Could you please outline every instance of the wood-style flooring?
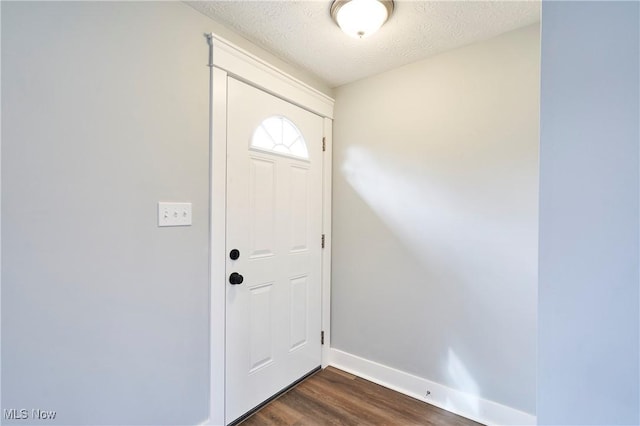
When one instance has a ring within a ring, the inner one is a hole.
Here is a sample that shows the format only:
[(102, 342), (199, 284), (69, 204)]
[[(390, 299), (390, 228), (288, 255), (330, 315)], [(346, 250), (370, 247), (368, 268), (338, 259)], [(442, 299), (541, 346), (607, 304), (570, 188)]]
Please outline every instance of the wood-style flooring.
[(371, 425), (408, 426), (418, 425), (441, 426), (479, 426), (475, 422), (352, 375), (332, 367), (328, 368), (310, 377), (264, 407), (240, 424), (244, 426), (299, 426), (332, 425), (357, 426)]

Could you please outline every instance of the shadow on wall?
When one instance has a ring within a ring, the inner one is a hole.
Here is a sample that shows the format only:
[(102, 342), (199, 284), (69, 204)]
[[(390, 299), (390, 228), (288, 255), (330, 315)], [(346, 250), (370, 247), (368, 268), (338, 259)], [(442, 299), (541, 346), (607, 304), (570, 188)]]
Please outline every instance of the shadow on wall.
[[(474, 203), (456, 194), (458, 189), (446, 187), (443, 182), (430, 182), (426, 179), (420, 179), (420, 185), (416, 185), (415, 171), (408, 171), (399, 166), (397, 170), (391, 170), (386, 161), (381, 161), (369, 150), (360, 146), (352, 146), (347, 149), (342, 171), (347, 181), (378, 217), (404, 241), (414, 253), (422, 253), (418, 260), (433, 262), (433, 256), (437, 256), (438, 261), (457, 265), (460, 258), (466, 263), (475, 259), (476, 267), (485, 267), (485, 260), (498, 258), (504, 261), (504, 265), (518, 271), (526, 270), (535, 274), (535, 262), (522, 262), (522, 258), (509, 249), (514, 239), (523, 232), (521, 227), (506, 220), (496, 220), (492, 211), (479, 212)], [(479, 258), (469, 243), (483, 244), (483, 253)], [(475, 194), (480, 199), (483, 194)], [(466, 278), (479, 278), (473, 275)]]
[[(456, 200), (452, 191), (435, 185), (427, 188), (419, 186), (400, 170), (391, 170), (375, 157), (371, 151), (363, 147), (349, 147), (341, 171), (351, 186), (390, 230), (398, 236), (398, 240), (407, 245), (410, 253), (427, 269), (433, 269), (435, 263), (442, 264), (450, 263), (443, 281), (460, 282), (465, 280), (464, 274), (454, 267), (455, 258), (461, 254), (456, 253), (456, 243), (446, 229), (464, 222), (469, 219), (460, 200)], [(448, 379), (447, 385), (468, 393), (470, 398), (455, 401), (447, 400), (447, 406), (455, 411), (479, 414), (478, 399), (470, 395), (480, 395), (481, 390), (478, 384), (455, 351), (450, 346), (441, 363), (442, 375)], [(416, 227), (417, 222), (422, 226)]]
[[(381, 147), (366, 148), (360, 145), (352, 145), (346, 148), (340, 171), (352, 189), (407, 250), (417, 265), (414, 270), (423, 275), (415, 279), (417, 286), (409, 288), (400, 283), (395, 283), (396, 291), (406, 291), (404, 296), (394, 295), (395, 303), (403, 303), (401, 315), (406, 315), (404, 323), (420, 324), (414, 331), (414, 341), (399, 348), (383, 350), (397, 351), (418, 349), (426, 344), (432, 346), (431, 351), (439, 353), (439, 361), (426, 359), (415, 353), (394, 356), (396, 360), (404, 358), (405, 365), (396, 364), (391, 366), (475, 396), (510, 403), (508, 394), (513, 394), (509, 381), (525, 383), (530, 366), (523, 365), (519, 352), (530, 348), (531, 332), (518, 328), (518, 324), (536, 313), (528, 311), (531, 299), (527, 286), (520, 286), (536, 276), (536, 260), (523, 255), (521, 240), (529, 241), (532, 230), (522, 226), (522, 217), (510, 210), (512, 204), (518, 204), (494, 189), (490, 180), (475, 182), (472, 177), (458, 174), (456, 170), (437, 170), (438, 164), (384, 151), (374, 152)], [(461, 412), (480, 414), (477, 397), (447, 402)], [(381, 292), (389, 283), (380, 275), (367, 283), (367, 292)], [(384, 259), (398, 266), (396, 258)], [(412, 262), (404, 257), (401, 262)]]

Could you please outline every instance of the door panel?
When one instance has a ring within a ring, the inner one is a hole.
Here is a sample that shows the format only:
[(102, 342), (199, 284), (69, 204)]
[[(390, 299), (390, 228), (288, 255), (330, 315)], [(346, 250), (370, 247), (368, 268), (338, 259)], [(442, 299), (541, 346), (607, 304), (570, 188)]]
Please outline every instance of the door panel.
[(250, 329), (248, 337), (250, 349), (250, 361), (249, 372), (253, 372), (262, 367), (274, 361), (273, 360), (271, 325), (271, 315), (273, 308), (273, 288), (274, 282), (255, 286), (249, 289), (250, 297), (250, 307), (249, 311), (250, 319)]
[(307, 233), (309, 196), (308, 191), (308, 169), (293, 165), (290, 169), (290, 180), (291, 190), (290, 211), (291, 215), (290, 220), (291, 225), (290, 228), (290, 253), (302, 252), (308, 249)]
[(238, 260), (227, 259), (227, 277), (235, 272), (243, 276), (242, 284), (227, 284), (226, 319), (226, 423), (233, 421), (320, 365), (321, 259), (320, 243), (322, 198), (321, 165), (322, 118), (242, 82), (228, 78), (227, 167), (227, 253), (234, 249), (241, 251)]
[(251, 214), (249, 227), (250, 237), (250, 258), (256, 258), (274, 255), (275, 247), (276, 194), (275, 190), (276, 180), (276, 162), (254, 157), (250, 157), (249, 209)]
[(298, 349), (307, 343), (308, 338), (307, 319), (309, 315), (308, 310), (308, 283), (307, 276), (301, 276), (290, 280), (290, 298), (291, 302), (290, 325), (290, 351)]

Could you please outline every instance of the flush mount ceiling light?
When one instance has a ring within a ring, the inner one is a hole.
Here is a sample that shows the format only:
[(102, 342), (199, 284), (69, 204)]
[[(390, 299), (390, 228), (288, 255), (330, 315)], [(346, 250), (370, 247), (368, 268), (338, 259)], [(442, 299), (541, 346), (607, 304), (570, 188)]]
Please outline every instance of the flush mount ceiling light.
[(329, 11), (333, 19), (344, 32), (353, 37), (358, 38), (365, 38), (377, 31), (388, 19), (393, 11), (395, 3), (391, 0), (334, 0)]

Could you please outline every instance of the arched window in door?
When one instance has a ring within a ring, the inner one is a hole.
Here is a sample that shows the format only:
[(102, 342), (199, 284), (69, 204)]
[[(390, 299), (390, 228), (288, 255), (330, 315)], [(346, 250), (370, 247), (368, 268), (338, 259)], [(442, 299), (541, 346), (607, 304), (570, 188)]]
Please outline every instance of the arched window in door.
[(253, 134), (251, 142), (251, 147), (259, 150), (305, 159), (309, 159), (306, 143), (299, 129), (289, 120), (285, 117), (281, 116), (271, 116), (262, 121)]

